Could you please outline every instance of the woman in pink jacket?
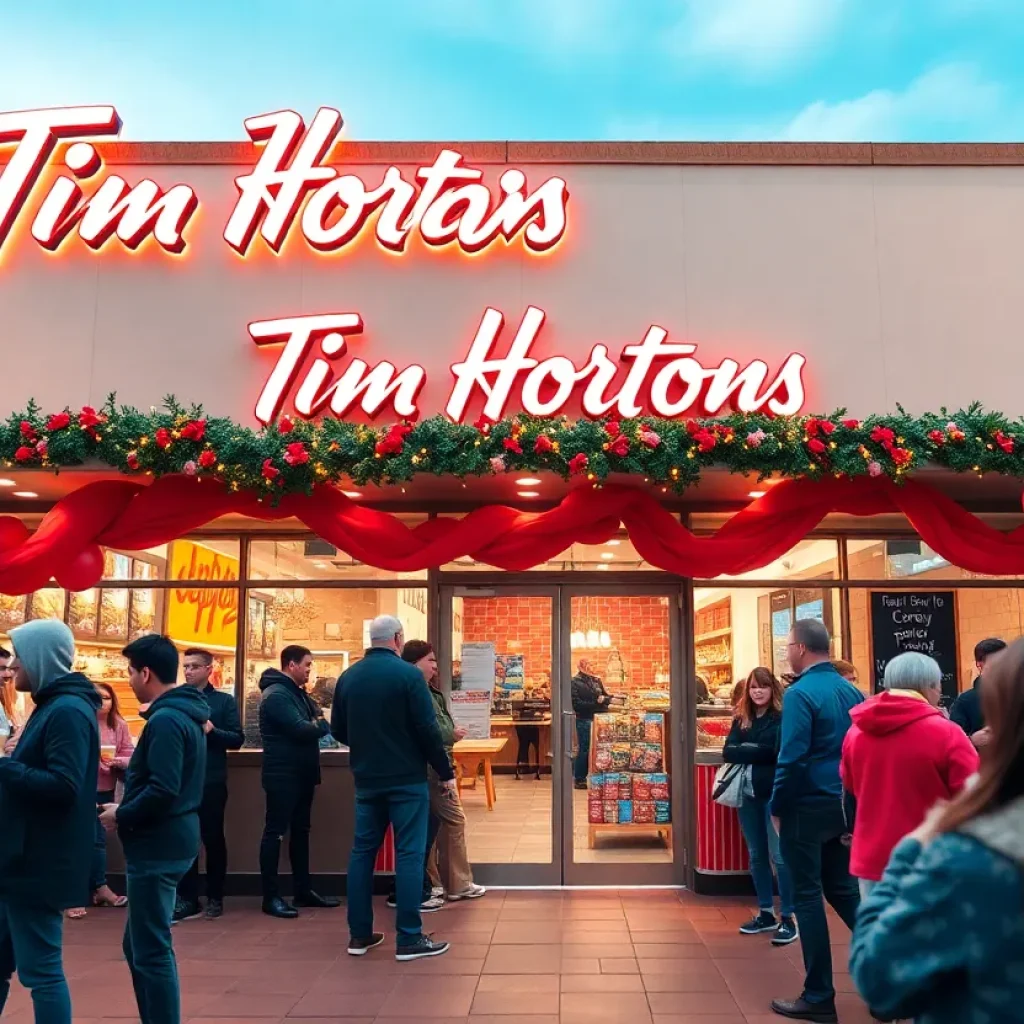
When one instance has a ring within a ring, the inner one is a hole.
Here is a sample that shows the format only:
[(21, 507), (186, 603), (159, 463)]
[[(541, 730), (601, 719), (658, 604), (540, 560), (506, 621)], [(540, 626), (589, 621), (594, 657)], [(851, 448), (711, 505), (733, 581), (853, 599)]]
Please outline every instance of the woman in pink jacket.
[[(95, 684), (102, 700), (101, 708), (97, 711), (100, 737), (100, 760), (98, 768), (96, 801), (98, 805), (114, 803), (117, 775), (126, 771), (134, 749), (129, 727), (121, 715), (116, 693), (108, 683)], [(104, 907), (125, 907), (128, 899), (111, 891), (106, 881), (106, 835), (97, 817), (97, 830), (90, 883), (93, 894), (93, 905)], [(86, 916), (84, 907), (67, 911), (68, 918), (76, 919)]]

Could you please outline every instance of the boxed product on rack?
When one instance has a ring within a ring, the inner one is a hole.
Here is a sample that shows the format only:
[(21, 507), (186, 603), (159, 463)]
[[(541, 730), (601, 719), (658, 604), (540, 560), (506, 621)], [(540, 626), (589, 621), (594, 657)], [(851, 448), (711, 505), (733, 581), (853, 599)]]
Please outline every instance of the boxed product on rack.
[(660, 800), (667, 801), (670, 799), (669, 790), (669, 778), (667, 774), (652, 774), (650, 777), (651, 791), (652, 798), (656, 801)]
[(607, 715), (596, 715), (594, 718), (594, 727), (593, 731), (596, 743), (603, 743), (607, 744), (612, 742), (614, 737), (614, 727), (613, 716)]
[(620, 772), (628, 770), (630, 765), (630, 743), (615, 742), (611, 748), (611, 768), (613, 771)]
[(670, 822), (670, 801), (654, 801), (654, 822), (660, 824)]
[(644, 715), (643, 724), (643, 739), (648, 742), (660, 744), (663, 742), (664, 734), (664, 716), (660, 714), (649, 713)]
[(634, 776), (628, 773), (620, 773), (618, 776), (618, 782), (619, 800), (625, 800), (632, 799), (633, 780)]
[(612, 749), (610, 745), (604, 744), (598, 744), (594, 751), (594, 768), (599, 772), (603, 772), (611, 770), (613, 766)]
[(640, 772), (644, 770), (645, 746), (643, 743), (633, 743), (630, 748), (630, 753), (629, 768), (631, 772)]
[(603, 783), (601, 791), (603, 801), (617, 801), (620, 797), (619, 774), (614, 772), (608, 772), (603, 777)]
[(654, 823), (655, 819), (655, 807), (654, 802), (648, 801), (633, 801), (633, 821), (638, 824)]
[(604, 824), (618, 824), (618, 816), (619, 802), (616, 800), (605, 800), (603, 806), (604, 816)]
[(619, 800), (618, 805), (618, 824), (631, 824), (633, 820), (633, 802), (630, 800)]
[(601, 824), (604, 820), (604, 802), (600, 790), (592, 790), (588, 792), (588, 822), (591, 824)]
[(613, 738), (615, 743), (628, 743), (631, 739), (631, 729), (630, 716), (622, 714), (614, 716), (614, 734)]
[(643, 771), (649, 773), (661, 772), (664, 766), (662, 748), (660, 744), (650, 743), (642, 744), (641, 762)]
[(605, 777), (603, 774), (597, 773), (591, 773), (587, 779), (587, 787), (590, 792), (600, 791), (604, 785)]
[(632, 790), (633, 799), (640, 801), (649, 801), (653, 799), (652, 795), (651, 776), (644, 774), (640, 774), (633, 777)]

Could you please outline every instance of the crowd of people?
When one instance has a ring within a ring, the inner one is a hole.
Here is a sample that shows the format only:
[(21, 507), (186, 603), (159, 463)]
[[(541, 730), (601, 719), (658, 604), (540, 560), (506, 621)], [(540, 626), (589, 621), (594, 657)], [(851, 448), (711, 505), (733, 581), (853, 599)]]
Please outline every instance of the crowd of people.
[[(849, 971), (876, 1019), (942, 1024), (1024, 1021), (1024, 641), (985, 640), (974, 650), (979, 676), (947, 713), (941, 708), (942, 672), (933, 658), (908, 651), (886, 665), (881, 693), (868, 698), (856, 687), (854, 666), (832, 661), (830, 635), (818, 620), (795, 622), (786, 649), (793, 676), (786, 686), (766, 668), (754, 668), (737, 693), (735, 719), (722, 755), (741, 774), (740, 822), (748, 844), (758, 913), (739, 929), (744, 934), (770, 933), (775, 946), (801, 941), (806, 980), (798, 997), (773, 1001), (774, 1013), (793, 1019), (831, 1023), (837, 1019), (826, 899), (853, 934)], [(145, 726), (134, 746), (112, 689), (73, 671), (75, 652), (71, 630), (59, 621), (37, 620), (11, 630), (12, 653), (0, 649), (0, 729), (7, 753), (0, 770), (0, 1013), (15, 970), (31, 995), (39, 1024), (71, 1024), (71, 1000), (62, 965), (63, 918), (82, 916), (89, 905), (127, 908), (123, 947), (143, 1024), (177, 1024), (181, 999), (170, 929), (177, 920), (222, 914), (226, 864), (227, 751), (243, 745), (236, 700), (211, 686), (212, 655), (197, 648), (183, 654), (184, 685), (178, 685), (179, 653), (170, 639), (153, 633), (123, 649)], [(309, 871), (309, 827), (319, 774), (319, 749), (326, 736), (348, 746), (356, 793), (354, 837), (347, 878), (348, 954), (362, 957), (385, 940), (373, 927), (373, 867), (389, 826), (395, 838), (396, 959), (404, 961), (442, 955), (449, 945), (422, 932), (422, 914), (486, 892), (473, 881), (451, 749), (460, 736), (437, 684), (437, 660), (429, 643), (404, 638), (401, 621), (385, 615), (370, 623), (370, 649), (337, 682), (329, 724), (308, 691), (312, 654), (292, 645), (259, 682), (266, 820), (260, 850), (264, 913), (294, 919), (302, 907), (336, 908), (341, 902), (314, 892)], [(106, 831), (116, 830), (125, 854), (127, 893), (118, 896), (106, 884)], [(294, 894), (289, 902), (279, 891), (278, 864), (284, 835), (288, 834)], [(207, 850), (206, 902), (200, 902), (198, 852)], [(22, 722), (11, 691), (29, 695), (33, 712)], [(595, 711), (604, 694), (591, 687)]]
[[(793, 675), (785, 684), (764, 667), (755, 668), (737, 690), (734, 723), (722, 751), (725, 763), (743, 766), (738, 813), (748, 852), (759, 912), (739, 929), (742, 934), (771, 933), (775, 946), (800, 940), (805, 971), (804, 989), (796, 998), (774, 1000), (772, 1010), (784, 1018), (827, 1023), (837, 1021), (831, 944), (825, 900), (853, 933), (850, 971), (875, 1020), (916, 1020), (924, 1024), (965, 1024), (1024, 1020), (1024, 913), (1024, 641), (984, 640), (974, 650), (978, 676), (947, 713), (941, 706), (942, 672), (935, 660), (919, 652), (903, 652), (885, 666), (882, 691), (868, 698), (856, 687), (856, 668), (830, 658), (831, 639), (822, 622), (805, 620), (795, 623), (786, 648)], [(776, 881), (781, 905), (775, 914)]]

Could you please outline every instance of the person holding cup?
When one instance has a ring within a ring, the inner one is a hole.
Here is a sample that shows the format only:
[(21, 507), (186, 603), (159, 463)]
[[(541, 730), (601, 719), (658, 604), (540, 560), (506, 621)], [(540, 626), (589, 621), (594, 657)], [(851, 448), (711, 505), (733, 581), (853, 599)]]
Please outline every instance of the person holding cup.
[[(116, 693), (110, 684), (102, 682), (94, 684), (102, 702), (97, 714), (100, 737), (100, 759), (98, 769), (96, 803), (102, 805), (115, 802), (117, 773), (126, 771), (134, 749), (129, 727), (121, 714)], [(103, 907), (125, 907), (128, 899), (113, 892), (106, 882), (106, 833), (97, 820), (97, 830), (91, 869), (90, 886), (93, 896), (93, 905)], [(86, 908), (73, 908), (66, 913), (69, 919), (80, 919), (86, 915)]]

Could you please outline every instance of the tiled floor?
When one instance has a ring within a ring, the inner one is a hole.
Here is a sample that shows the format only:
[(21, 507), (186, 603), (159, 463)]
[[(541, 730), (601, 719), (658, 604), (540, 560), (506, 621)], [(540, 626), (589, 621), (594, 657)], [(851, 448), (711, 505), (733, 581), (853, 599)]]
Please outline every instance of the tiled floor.
[[(377, 922), (389, 933), (387, 943), (363, 958), (346, 957), (344, 910), (307, 912), (296, 922), (280, 922), (264, 917), (252, 901), (229, 901), (227, 915), (219, 922), (191, 921), (175, 929), (183, 998), (183, 1019), (198, 1024), (281, 1024), (285, 1021), (301, 1024), (414, 1024), (506, 1024), (766, 1024), (781, 1020), (767, 1010), (771, 997), (795, 995), (800, 989), (799, 945), (773, 950), (766, 936), (740, 937), (735, 928), (750, 912), (743, 903), (711, 900), (686, 893), (638, 891), (492, 892), (477, 903), (451, 905), (426, 919), (430, 931), (453, 942), (446, 957), (399, 965), (393, 958), (392, 916), (381, 904)], [(66, 927), (66, 965), (71, 982), (76, 1023), (137, 1020), (128, 972), (119, 954), (123, 912), (105, 909)], [(842, 1024), (863, 1024), (870, 1020), (844, 972), (836, 975)], [(15, 987), (3, 1024), (29, 1024), (32, 1015), (27, 993)], [(841, 924), (834, 925), (836, 967), (843, 972), (849, 941)]]
[[(550, 863), (552, 854), (551, 831), (552, 776), (515, 778), (509, 774), (495, 775), (496, 802), (493, 810), (487, 810), (482, 781), (474, 788), (465, 788), (461, 796), (467, 819), (467, 846), (471, 862), (477, 864)], [(574, 821), (574, 862), (579, 863), (670, 863), (672, 856), (667, 844), (655, 834), (627, 834), (619, 836), (605, 831), (594, 849), (588, 847), (587, 792), (573, 791)]]

